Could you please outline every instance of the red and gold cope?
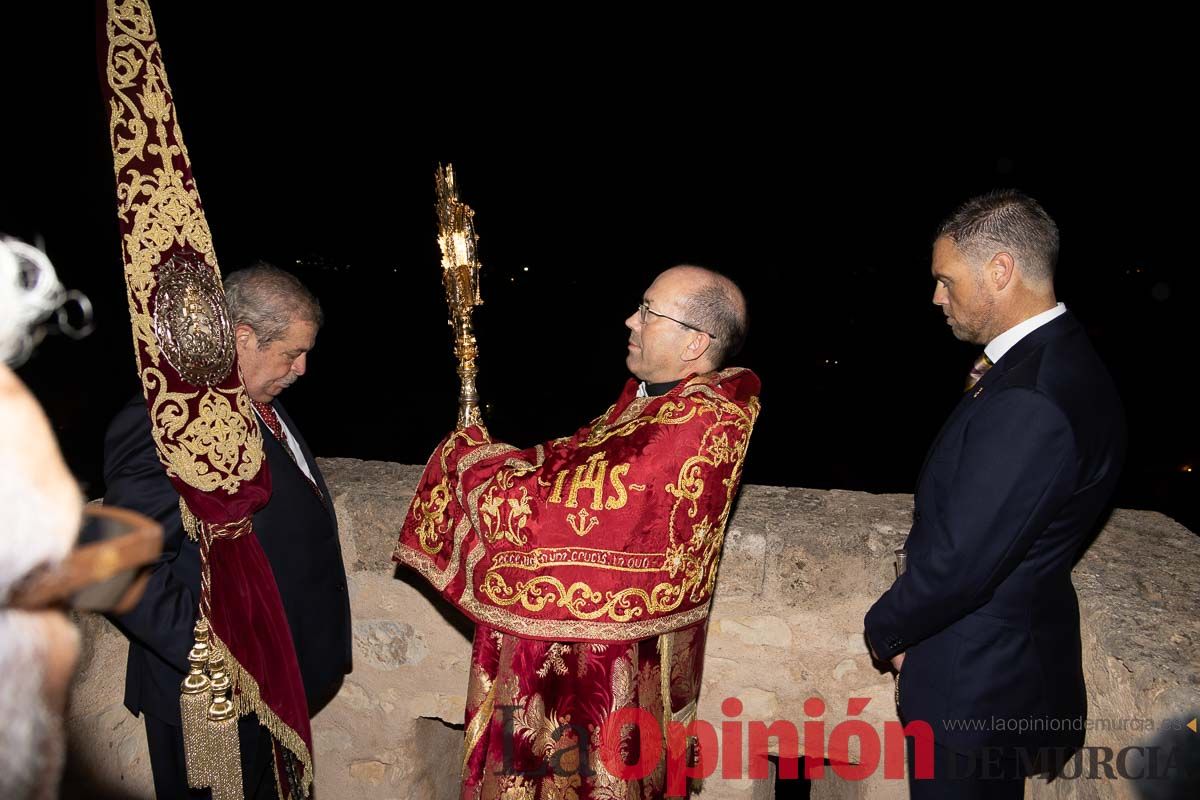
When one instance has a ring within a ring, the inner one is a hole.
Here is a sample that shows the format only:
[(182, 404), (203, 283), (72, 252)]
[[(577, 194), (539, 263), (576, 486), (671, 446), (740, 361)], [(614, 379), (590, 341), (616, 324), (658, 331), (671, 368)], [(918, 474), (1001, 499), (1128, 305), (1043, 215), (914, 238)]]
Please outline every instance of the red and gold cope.
[(556, 641), (606, 642), (639, 640), (684, 628), (707, 617), (725, 531), (758, 408), (759, 379), (749, 370), (731, 369), (690, 378), (662, 397), (637, 397), (637, 384), (630, 379), (618, 401), (593, 423), (570, 436), (525, 450), (492, 441), (475, 426), (454, 432), (438, 445), (421, 478), (393, 557), (417, 570), (447, 598), (476, 621), (517, 636)]

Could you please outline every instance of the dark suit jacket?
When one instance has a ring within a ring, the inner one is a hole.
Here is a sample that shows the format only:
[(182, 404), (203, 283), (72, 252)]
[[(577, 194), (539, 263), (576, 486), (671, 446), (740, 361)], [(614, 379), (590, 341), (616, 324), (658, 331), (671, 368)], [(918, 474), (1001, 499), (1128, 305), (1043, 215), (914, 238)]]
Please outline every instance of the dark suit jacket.
[(906, 656), (898, 682), (903, 720), (926, 720), (933, 728), (935, 740), (955, 750), (970, 751), (983, 746), (1072, 747), (1082, 744), (1087, 702), (1082, 672), (1078, 604), (1069, 574), (1109, 500), (1125, 453), (1124, 415), (1112, 380), (1075, 318), (1068, 312), (1030, 333), (1009, 350), (961, 400), (933, 444), (919, 478), (905, 572), (866, 614), (866, 633), (877, 655), (885, 660), (902, 651)]
[[(200, 572), (199, 549), (182, 530), (177, 494), (157, 458), (145, 403), (139, 396), (120, 411), (109, 427), (105, 441), (105, 503), (139, 511), (163, 524), (164, 550), (153, 568), (145, 594), (132, 612), (113, 620), (130, 640), (124, 705), (135, 715), (142, 711), (172, 725), (180, 725), (179, 686), (185, 673), (197, 611)], [(351, 667), (351, 622), (345, 575), (332, 500), (310, 450), (278, 401), (273, 407), (301, 445), (302, 454), (327, 502), (324, 506), (300, 469), (259, 420), (272, 481), (272, 495), (267, 505), (254, 516), (254, 529), (273, 571), (291, 630), (311, 716), (333, 698)]]

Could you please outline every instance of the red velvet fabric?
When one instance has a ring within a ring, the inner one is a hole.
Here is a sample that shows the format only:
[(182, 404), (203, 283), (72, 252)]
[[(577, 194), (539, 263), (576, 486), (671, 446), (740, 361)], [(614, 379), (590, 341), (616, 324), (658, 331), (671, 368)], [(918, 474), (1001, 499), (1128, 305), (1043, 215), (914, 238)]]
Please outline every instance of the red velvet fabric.
[(311, 753), (311, 733), (307, 702), (288, 624), (270, 566), (256, 536), (248, 535), (235, 539), (220, 539), (213, 542), (208, 558), (211, 575), (211, 607), (210, 622), (214, 631), (241, 665), (257, 682), (262, 701), (284, 724), (298, 735)]
[[(213, 386), (194, 385), (180, 374), (187, 371), (169, 357), (155, 317), (166, 264), (187, 263), (183, 273), (190, 284), (177, 298), (184, 310), (209, 308), (214, 295), (223, 303), (212, 241), (181, 134), (148, 0), (98, 0), (98, 37), (101, 84), (110, 116), (110, 138), (116, 170), (117, 210), (138, 373), (142, 382), (160, 459), (191, 513), (204, 523), (219, 525), (246, 521), (270, 499), (271, 483), (259, 432), (236, 366)], [(307, 749), (302, 760), (311, 764), (311, 741), (306, 699), (289, 629), (273, 574), (253, 532), (234, 539), (216, 539), (206, 555), (211, 579), (211, 627), (237, 663), (254, 680), (269, 711), (288, 727)], [(219, 335), (211, 315), (193, 314), (174, 331), (186, 356), (210, 348)]]

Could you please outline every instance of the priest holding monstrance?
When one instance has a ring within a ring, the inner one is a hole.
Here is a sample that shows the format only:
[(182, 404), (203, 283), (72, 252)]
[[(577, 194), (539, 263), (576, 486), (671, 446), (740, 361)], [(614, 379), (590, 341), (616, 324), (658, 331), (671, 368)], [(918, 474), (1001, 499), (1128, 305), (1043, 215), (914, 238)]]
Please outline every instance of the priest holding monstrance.
[(759, 380), (750, 370), (722, 367), (738, 351), (746, 333), (746, 303), (733, 281), (695, 265), (673, 267), (656, 277), (629, 319), (628, 367), (633, 376), (607, 411), (574, 434), (526, 449), (492, 441), (479, 416), (471, 310), (481, 299), (471, 210), (459, 201), (452, 168), (438, 174), (443, 273), (462, 382), (458, 427), (435, 447), (404, 523), (394, 558), (418, 571), (476, 623), (468, 691), (462, 783), (463, 798), (646, 798), (682, 795), (677, 784), (667, 791), (667, 761), (696, 762), (695, 746), (649, 752), (645, 740), (665, 741), (668, 723), (691, 723), (696, 713), (707, 624), (726, 526), (758, 409)]

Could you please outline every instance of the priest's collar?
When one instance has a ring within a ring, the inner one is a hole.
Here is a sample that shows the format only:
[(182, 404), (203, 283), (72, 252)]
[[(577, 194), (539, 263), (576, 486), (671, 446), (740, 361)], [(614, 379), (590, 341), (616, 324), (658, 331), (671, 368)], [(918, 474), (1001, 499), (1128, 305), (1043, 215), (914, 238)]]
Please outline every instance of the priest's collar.
[(649, 383), (642, 381), (638, 388), (637, 396), (642, 397), (653, 397), (665, 395), (682, 382), (682, 379), (657, 383)]

